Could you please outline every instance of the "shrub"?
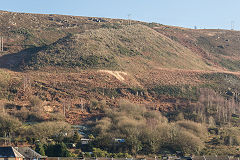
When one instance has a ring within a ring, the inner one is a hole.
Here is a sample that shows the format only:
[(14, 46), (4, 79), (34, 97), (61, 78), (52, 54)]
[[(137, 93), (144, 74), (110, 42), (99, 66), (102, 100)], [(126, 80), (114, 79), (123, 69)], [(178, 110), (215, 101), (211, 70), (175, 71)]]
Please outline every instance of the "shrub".
[(164, 125), (159, 128), (160, 132), (160, 136), (162, 137), (162, 148), (165, 148), (171, 151), (180, 151), (183, 153), (187, 154), (194, 153), (198, 153), (204, 148), (204, 144), (202, 140), (201, 139), (190, 132), (187, 131), (177, 125), (172, 123), (173, 124)]
[(42, 113), (40, 112), (41, 113), (37, 112), (34, 112), (26, 110), (21, 110), (23, 111), (18, 111), (13, 113), (15, 117), (17, 117), (19, 120), (27, 122), (41, 122), (45, 120), (45, 119)]
[(187, 131), (198, 137), (203, 138), (201, 139), (206, 139), (207, 137), (208, 132), (206, 127), (202, 124), (191, 121), (185, 120), (183, 121), (178, 121), (176, 124)]
[(69, 151), (64, 143), (58, 143), (56, 144), (51, 144), (47, 146), (46, 151), (46, 155), (50, 157), (71, 157), (71, 155), (70, 151)]
[(106, 117), (103, 118), (95, 124), (95, 130), (97, 130), (98, 135), (94, 142), (97, 147), (106, 149), (111, 152), (113, 147), (112, 138), (122, 138), (126, 141), (118, 145), (119, 151), (126, 150), (130, 153), (135, 154), (156, 154), (160, 152), (165, 149), (169, 151), (181, 151), (184, 153), (199, 153), (204, 146), (204, 140), (206, 139), (207, 133), (206, 127), (204, 125), (190, 121), (181, 120), (175, 123), (169, 123), (166, 117), (162, 116), (160, 112), (156, 111), (147, 111), (145, 107), (140, 105), (133, 104), (127, 101), (123, 100), (119, 102), (119, 108), (112, 110), (105, 110)]
[(175, 138), (175, 146), (177, 146), (180, 150), (181, 151), (186, 154), (198, 153), (197, 154), (204, 148), (204, 143), (201, 141), (202, 140), (191, 133), (186, 131), (179, 131)]
[(101, 148), (93, 148), (93, 153), (94, 157), (107, 157), (108, 156), (108, 152), (100, 149)]
[(18, 130), (18, 128), (19, 130), (22, 124), (19, 120), (14, 117), (11, 116), (7, 114), (0, 114), (0, 134), (2, 137), (5, 133), (7, 134), (11, 134)]
[(60, 112), (56, 112), (58, 113), (50, 113), (49, 115), (49, 119), (47, 120), (52, 121), (64, 121), (65, 120), (65, 116)]
[(42, 107), (42, 103), (43, 103), (41, 99), (40, 98), (36, 96), (32, 96), (31, 98), (30, 96), (29, 103), (30, 101), (30, 106), (34, 108), (38, 108)]
[(40, 139), (40, 140), (44, 141), (48, 138), (54, 138), (56, 140), (60, 140), (64, 138), (62, 137), (69, 136), (70, 136), (72, 132), (71, 131), (71, 125), (65, 122), (44, 122), (35, 124), (30, 128), (29, 129), (28, 134), (33, 135), (33, 137)]
[(111, 125), (111, 119), (107, 117), (106, 117), (102, 119), (97, 122), (95, 127), (97, 132), (100, 133), (104, 133), (110, 129)]
[(221, 137), (224, 141), (225, 145), (229, 145), (230, 146), (234, 145), (239, 146), (240, 144), (240, 132), (239, 128), (233, 127), (231, 128), (223, 128), (225, 129), (221, 130), (221, 134), (220, 132)]
[(40, 143), (39, 142), (36, 146), (35, 151), (40, 154), (40, 155), (45, 156), (45, 151), (43, 145)]

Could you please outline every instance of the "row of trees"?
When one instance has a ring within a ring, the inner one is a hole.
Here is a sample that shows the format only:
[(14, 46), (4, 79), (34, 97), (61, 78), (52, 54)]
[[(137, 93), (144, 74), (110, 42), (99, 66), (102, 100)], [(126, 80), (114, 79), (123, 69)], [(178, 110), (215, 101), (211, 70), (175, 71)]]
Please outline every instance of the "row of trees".
[[(169, 123), (166, 117), (162, 116), (160, 112), (152, 111), (147, 111), (144, 106), (137, 105), (124, 101), (123, 100), (120, 104), (118, 109), (114, 110), (105, 110), (106, 116), (100, 120), (95, 124), (94, 131), (97, 135), (97, 137), (94, 141), (94, 146), (104, 149), (110, 152), (125, 152), (130, 151), (131, 154), (151, 154), (149, 153), (155, 154), (160, 153), (164, 151), (169, 151), (171, 152), (180, 151), (184, 153), (199, 153), (204, 147), (204, 142), (207, 137), (207, 131), (206, 127), (202, 124), (184, 120), (173, 123)], [(126, 141), (123, 143), (113, 143), (113, 138), (121, 138)]]
[(66, 145), (62, 142), (61, 143), (51, 144), (47, 144), (49, 145), (40, 143), (37, 144), (35, 149), (36, 151), (37, 152), (44, 156), (46, 155), (50, 157), (71, 157), (72, 155), (70, 151), (68, 150)]
[(18, 140), (25, 140), (29, 142), (29, 143), (33, 143), (37, 140), (39, 140), (43, 142), (45, 142), (49, 139), (53, 139), (60, 142), (63, 138), (67, 136), (71, 136), (73, 134), (72, 132), (71, 125), (65, 122), (61, 121), (42, 122), (30, 125), (26, 125), (24, 124), (16, 118), (5, 113), (6, 114), (0, 114), (0, 137), (6, 137), (11, 138), (11, 141), (14, 142)]
[(211, 126), (219, 125), (232, 124), (236, 124), (239, 122), (240, 108), (240, 103), (236, 102), (234, 98), (228, 99), (224, 98), (214, 91), (210, 89), (204, 88), (206, 89), (200, 89), (200, 95), (198, 99), (198, 101), (195, 105), (191, 106), (191, 111), (190, 111), (192, 115), (197, 115), (195, 119), (193, 120), (203, 123), (207, 123)]

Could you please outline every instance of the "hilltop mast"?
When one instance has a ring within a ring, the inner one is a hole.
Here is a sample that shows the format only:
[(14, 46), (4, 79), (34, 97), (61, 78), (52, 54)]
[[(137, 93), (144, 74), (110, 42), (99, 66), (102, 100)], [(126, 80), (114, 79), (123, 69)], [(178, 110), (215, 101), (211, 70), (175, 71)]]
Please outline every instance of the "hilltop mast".
[(231, 30), (234, 30), (235, 24), (235, 22), (233, 21), (231, 21)]

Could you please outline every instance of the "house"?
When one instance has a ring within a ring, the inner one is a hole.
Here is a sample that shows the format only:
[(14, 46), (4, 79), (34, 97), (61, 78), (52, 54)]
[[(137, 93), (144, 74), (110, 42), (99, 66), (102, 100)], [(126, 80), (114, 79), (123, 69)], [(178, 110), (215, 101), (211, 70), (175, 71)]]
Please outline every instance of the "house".
[(231, 157), (227, 156), (220, 156), (214, 155), (216, 156), (195, 156), (191, 159), (196, 160), (232, 160)]
[(32, 148), (26, 147), (15, 147), (15, 148), (20, 154), (24, 156), (24, 160), (45, 160), (48, 158), (45, 156), (43, 156), (31, 149)]
[(115, 138), (114, 141), (116, 143), (124, 143), (125, 141), (125, 139), (119, 139)]
[(25, 157), (16, 150), (15, 148), (11, 147), (0, 147), (0, 160), (23, 160)]
[(91, 140), (89, 139), (81, 138), (81, 144), (86, 145), (87, 143), (88, 145)]

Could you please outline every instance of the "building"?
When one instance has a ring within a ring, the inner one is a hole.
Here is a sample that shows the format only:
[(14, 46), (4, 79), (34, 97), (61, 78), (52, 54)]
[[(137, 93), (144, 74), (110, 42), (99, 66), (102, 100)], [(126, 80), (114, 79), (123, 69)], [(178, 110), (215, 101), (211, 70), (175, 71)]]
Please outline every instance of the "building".
[(124, 143), (125, 141), (125, 139), (119, 139), (115, 138), (114, 141), (116, 143)]
[(191, 159), (196, 160), (236, 160), (238, 159), (233, 157), (227, 156), (220, 156), (214, 155), (216, 156), (195, 156)]
[(38, 153), (30, 148), (28, 147), (15, 147), (15, 148), (20, 154), (24, 156), (24, 160), (45, 160), (48, 158), (45, 156), (43, 156)]
[(24, 160), (25, 157), (16, 150), (15, 148), (11, 147), (0, 147), (0, 160)]
[(81, 138), (81, 144), (83, 145), (90, 144), (88, 143), (92, 140), (89, 139)]

